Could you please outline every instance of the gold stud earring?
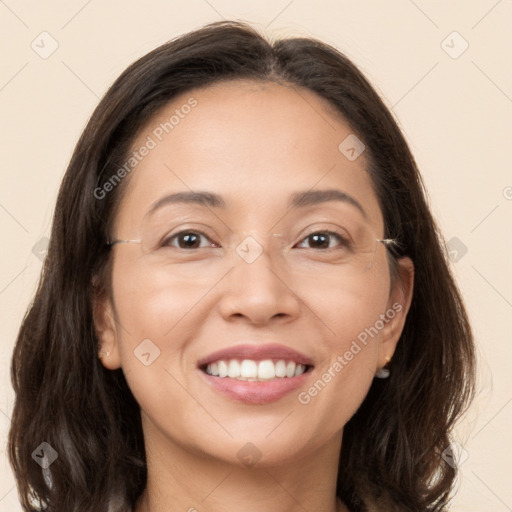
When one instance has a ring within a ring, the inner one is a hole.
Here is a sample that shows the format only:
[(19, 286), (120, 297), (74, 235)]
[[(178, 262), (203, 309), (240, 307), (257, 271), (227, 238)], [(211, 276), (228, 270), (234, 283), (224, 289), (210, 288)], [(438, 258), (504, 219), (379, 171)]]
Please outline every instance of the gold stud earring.
[(98, 353), (98, 357), (101, 359), (103, 356), (108, 357), (110, 355), (110, 351), (105, 351), (107, 352), (101, 351)]

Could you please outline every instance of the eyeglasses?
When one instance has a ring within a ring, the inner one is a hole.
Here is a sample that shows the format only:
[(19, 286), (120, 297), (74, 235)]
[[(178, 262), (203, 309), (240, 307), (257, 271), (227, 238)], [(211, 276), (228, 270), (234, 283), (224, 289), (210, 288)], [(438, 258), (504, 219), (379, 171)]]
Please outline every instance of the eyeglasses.
[(172, 223), (162, 222), (143, 228), (141, 237), (132, 239), (114, 239), (107, 242), (108, 247), (133, 244), (139, 246), (139, 255), (147, 265), (158, 266), (180, 265), (180, 271), (183, 276), (184, 265), (190, 264), (194, 270), (189, 275), (202, 274), (224, 263), (233, 264), (242, 260), (249, 264), (254, 263), (265, 252), (270, 255), (277, 255), (287, 269), (304, 274), (310, 273), (345, 277), (358, 275), (370, 269), (373, 264), (380, 243), (394, 255), (398, 241), (392, 238), (380, 239), (366, 222), (352, 220), (348, 223), (332, 223), (318, 222), (310, 225), (296, 236), (291, 228), (284, 232), (260, 234), (249, 232), (242, 235), (230, 232), (220, 236), (209, 226), (194, 223), (179, 229), (167, 229)]

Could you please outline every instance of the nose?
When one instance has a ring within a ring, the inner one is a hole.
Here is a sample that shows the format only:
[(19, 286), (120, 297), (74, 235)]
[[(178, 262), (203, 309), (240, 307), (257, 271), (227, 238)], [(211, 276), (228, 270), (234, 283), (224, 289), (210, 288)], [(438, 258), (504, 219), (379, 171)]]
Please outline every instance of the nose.
[(269, 257), (268, 251), (252, 246), (250, 240), (247, 245), (241, 244), (238, 249), (238, 256), (234, 258), (234, 268), (229, 272), (224, 281), (222, 294), (218, 306), (223, 317), (229, 322), (236, 318), (243, 318), (253, 324), (264, 324), (270, 322), (288, 322), (298, 317), (301, 309), (301, 302), (295, 291), (284, 266), (279, 263), (279, 256)]

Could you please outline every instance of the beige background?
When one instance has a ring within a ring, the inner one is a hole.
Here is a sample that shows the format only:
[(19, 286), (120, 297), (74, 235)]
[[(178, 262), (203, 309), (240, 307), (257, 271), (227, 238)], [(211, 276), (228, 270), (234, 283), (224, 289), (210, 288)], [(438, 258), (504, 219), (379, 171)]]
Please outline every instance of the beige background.
[[(38, 2), (0, 1), (0, 33), (2, 57), (0, 61), (1, 157), (0, 221), (2, 246), (0, 272), (1, 345), (0, 350), (0, 511), (20, 512), (14, 481), (5, 455), (6, 437), (14, 398), (9, 378), (10, 358), (17, 329), (34, 292), (44, 256), (44, 237), (48, 236), (57, 190), (75, 143), (99, 98), (128, 64), (163, 42), (210, 21), (226, 18), (247, 20), (271, 35), (313, 35), (335, 46), (353, 59), (382, 94), (402, 127), (424, 176), (433, 210), (452, 249), (459, 248), (452, 264), (472, 318), (481, 358), (479, 397), (467, 418), (458, 426), (458, 440), (464, 448), (458, 492), (451, 510), (472, 512), (512, 510), (511, 464), (512, 388), (512, 286), (512, 177), (510, 161), (512, 105), (512, 0), (431, 1), (267, 0), (256, 2), (227, 0), (123, 1), (78, 0)], [(58, 49), (49, 56), (43, 53), (51, 50), (57, 41)]]

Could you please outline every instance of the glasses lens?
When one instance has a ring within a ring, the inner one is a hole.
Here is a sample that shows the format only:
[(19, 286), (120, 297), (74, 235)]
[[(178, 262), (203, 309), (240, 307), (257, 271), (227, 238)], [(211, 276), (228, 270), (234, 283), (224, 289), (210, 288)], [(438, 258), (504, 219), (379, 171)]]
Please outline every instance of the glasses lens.
[(175, 218), (161, 217), (157, 220), (142, 226), (140, 238), (119, 240), (120, 243), (137, 244), (142, 255), (149, 264), (156, 265), (183, 264), (195, 262), (195, 267), (202, 265), (212, 268), (223, 263), (232, 265), (242, 260), (249, 264), (254, 263), (264, 252), (276, 256), (289, 272), (329, 277), (357, 276), (372, 267), (379, 242), (375, 232), (367, 223), (353, 218), (335, 222), (317, 222), (301, 230), (289, 228), (276, 233), (257, 233), (242, 235), (229, 230), (224, 226), (222, 230), (212, 223), (181, 222)]

